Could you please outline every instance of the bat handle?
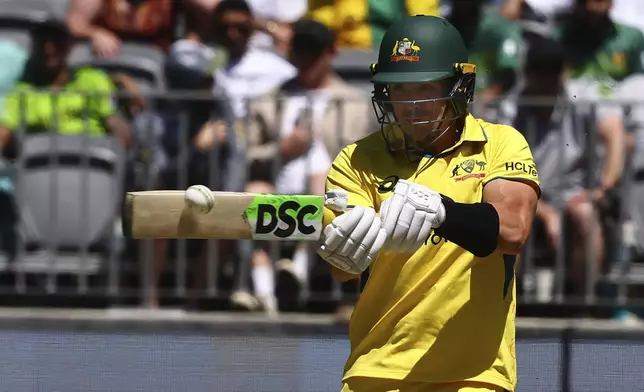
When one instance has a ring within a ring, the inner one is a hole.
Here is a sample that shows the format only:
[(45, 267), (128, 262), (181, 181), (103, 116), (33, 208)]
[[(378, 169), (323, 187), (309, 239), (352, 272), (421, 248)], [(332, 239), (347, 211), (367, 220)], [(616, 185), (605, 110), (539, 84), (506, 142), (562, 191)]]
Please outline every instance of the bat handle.
[(346, 190), (338, 189), (327, 191), (325, 195), (324, 206), (329, 209), (335, 212), (344, 212), (348, 207), (348, 193)]
[(332, 190), (325, 193), (324, 210), (324, 216), (323, 220), (324, 226), (329, 225), (334, 218), (339, 214), (347, 211), (355, 207), (355, 205), (348, 205), (348, 193), (343, 190)]

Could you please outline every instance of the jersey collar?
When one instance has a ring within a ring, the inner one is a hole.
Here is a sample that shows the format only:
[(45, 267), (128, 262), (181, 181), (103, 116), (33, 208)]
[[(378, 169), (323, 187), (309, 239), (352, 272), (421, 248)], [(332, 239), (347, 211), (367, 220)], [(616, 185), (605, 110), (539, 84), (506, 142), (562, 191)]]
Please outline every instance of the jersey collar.
[(487, 142), (487, 136), (483, 128), (475, 118), (470, 114), (468, 114), (465, 120), (465, 124), (461, 138), (457, 144), (458, 145), (464, 142)]
[(424, 157), (429, 158), (433, 157), (438, 158), (442, 158), (448, 156), (458, 149), (463, 143), (468, 142), (487, 142), (487, 136), (483, 128), (479, 123), (472, 115), (468, 113), (462, 133), (460, 140), (453, 146), (445, 150), (441, 153), (437, 155), (427, 155)]

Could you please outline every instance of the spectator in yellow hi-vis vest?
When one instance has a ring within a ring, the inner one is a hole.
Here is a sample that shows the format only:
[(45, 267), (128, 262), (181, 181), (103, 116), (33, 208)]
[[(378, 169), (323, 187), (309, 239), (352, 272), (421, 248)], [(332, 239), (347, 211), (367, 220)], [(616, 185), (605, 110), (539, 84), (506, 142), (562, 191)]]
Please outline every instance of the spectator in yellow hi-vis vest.
[(422, 14), (435, 16), (440, 14), (440, 0), (309, 0), (309, 17), (327, 25), (337, 33), (339, 47), (359, 49), (370, 49), (378, 47), (387, 28), (395, 21), (405, 16)]

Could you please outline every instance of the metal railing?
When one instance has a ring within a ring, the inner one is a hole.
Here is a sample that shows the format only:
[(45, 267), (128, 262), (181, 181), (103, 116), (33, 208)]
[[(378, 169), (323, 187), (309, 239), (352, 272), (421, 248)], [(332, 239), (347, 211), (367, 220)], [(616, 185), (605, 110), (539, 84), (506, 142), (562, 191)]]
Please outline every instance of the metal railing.
[[(89, 298), (128, 303), (142, 303), (157, 295), (173, 303), (190, 298), (210, 299), (221, 308), (234, 290), (249, 290), (251, 255), (258, 244), (185, 240), (171, 241), (162, 247), (153, 241), (127, 241), (119, 231), (119, 211), (124, 191), (167, 188), (184, 189), (194, 182), (201, 182), (213, 189), (241, 191), (252, 180), (260, 179), (272, 182), (283, 165), (278, 149), (280, 130), (259, 128), (253, 105), (248, 106), (249, 114), (241, 120), (232, 120), (223, 99), (215, 105), (210, 94), (174, 93), (147, 93), (144, 110), (129, 114), (132, 143), (124, 148), (116, 138), (91, 136), (57, 137), (55, 130), (62, 119), (55, 116), (50, 133), (29, 134), (26, 118), (15, 134), (22, 150), (4, 164), (0, 181), (3, 213), (17, 212), (18, 221), (3, 219), (0, 288), (3, 295)], [(522, 289), (519, 296), (521, 303), (534, 303), (624, 306), (638, 303), (628, 296), (628, 287), (642, 282), (632, 253), (633, 243), (630, 195), (638, 174), (632, 163), (632, 153), (624, 149), (627, 164), (620, 182), (601, 205), (591, 205), (604, 225), (604, 239), (608, 244), (601, 271), (590, 241), (586, 241), (586, 288), (579, 298), (566, 294), (565, 277), (569, 267), (570, 242), (564, 233), (553, 250), (536, 234), (531, 237), (523, 255), (518, 280)], [(585, 179), (581, 190), (595, 188), (601, 162), (596, 149), (585, 147), (600, 145), (596, 128), (597, 102), (579, 102), (561, 109), (573, 114), (572, 129), (584, 151), (581, 170)], [(309, 248), (309, 282), (299, 299), (305, 304), (355, 300), (359, 292), (358, 284), (348, 288), (332, 282), (323, 264)], [(192, 140), (200, 128), (198, 118), (227, 120), (227, 140), (220, 143), (222, 147), (199, 152)], [(342, 100), (332, 101), (336, 118), (332, 123), (345, 125), (347, 116), (359, 116), (355, 108), (365, 108), (365, 116), (369, 116), (369, 96), (355, 103), (348, 113)], [(627, 132), (633, 132), (640, 126), (631, 119), (633, 102), (618, 102)], [(273, 262), (290, 255), (294, 244), (272, 243), (268, 252)], [(281, 125), (289, 104), (287, 99), (269, 106), (276, 126)], [(338, 132), (326, 139), (326, 145), (339, 149), (346, 140), (342, 133), (349, 131), (340, 126), (323, 132)], [(533, 124), (522, 130), (533, 146), (541, 139), (543, 130)], [(501, 122), (511, 123), (501, 106), (490, 112)], [(308, 130), (319, 129), (310, 114), (299, 123)], [(168, 258), (161, 274), (159, 249), (165, 249)], [(223, 169), (241, 163), (243, 170), (234, 175)], [(93, 114), (85, 109), (82, 115), (87, 124)], [(560, 157), (570, 148), (562, 140)], [(253, 165), (249, 157), (260, 158), (260, 165)], [(198, 289), (191, 285), (190, 276), (198, 282)], [(332, 158), (338, 150), (329, 152)]]

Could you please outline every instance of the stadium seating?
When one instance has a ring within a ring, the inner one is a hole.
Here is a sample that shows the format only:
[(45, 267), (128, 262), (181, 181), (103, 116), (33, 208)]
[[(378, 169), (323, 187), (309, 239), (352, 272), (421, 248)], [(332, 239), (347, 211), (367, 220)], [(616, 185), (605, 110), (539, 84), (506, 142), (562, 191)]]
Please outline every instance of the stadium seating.
[(0, 18), (5, 19), (13, 19), (17, 21), (23, 21), (32, 23), (44, 21), (54, 15), (54, 11), (52, 7), (52, 1), (44, 0), (0, 0)]
[(74, 68), (85, 66), (91, 66), (103, 69), (108, 72), (123, 72), (133, 77), (144, 91), (157, 90), (165, 90), (165, 82), (163, 74), (164, 54), (158, 49), (153, 46), (135, 43), (124, 42), (117, 56), (113, 58), (100, 58), (95, 55), (89, 43), (80, 43), (74, 46), (69, 58), (69, 64)]
[(50, 19), (53, 14), (48, 2), (44, 0), (0, 0), (0, 35), (3, 40), (10, 40), (15, 42), (29, 52), (31, 48), (31, 38), (29, 33), (29, 29)]
[(17, 196), (21, 218), (21, 233), (26, 246), (24, 254), (19, 254), (15, 266), (32, 272), (48, 271), (50, 258), (56, 257), (56, 272), (95, 273), (102, 265), (103, 257), (107, 252), (114, 230), (114, 220), (120, 210), (123, 188), (125, 153), (119, 142), (111, 136), (99, 137), (71, 136), (51, 134), (25, 136), (21, 142), (21, 164), (17, 167), (16, 180), (20, 192)]

